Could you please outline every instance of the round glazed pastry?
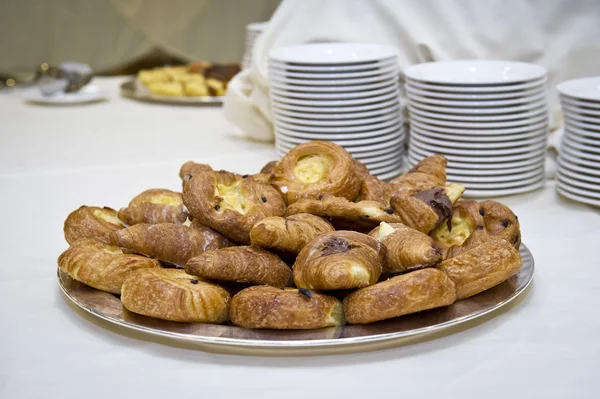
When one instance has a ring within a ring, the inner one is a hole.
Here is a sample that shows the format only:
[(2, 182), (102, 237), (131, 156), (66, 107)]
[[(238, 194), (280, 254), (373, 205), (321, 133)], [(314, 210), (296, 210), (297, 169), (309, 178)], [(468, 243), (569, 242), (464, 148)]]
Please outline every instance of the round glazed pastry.
[(125, 227), (118, 218), (116, 210), (106, 207), (103, 208), (90, 206), (81, 206), (80, 208), (70, 213), (64, 223), (64, 233), (66, 241), (70, 244), (81, 238), (90, 238), (98, 240), (105, 243), (110, 243), (109, 235), (113, 231), (121, 229)]
[(249, 233), (254, 224), (265, 217), (274, 216), (282, 216), (285, 208), (285, 204), (281, 194), (277, 189), (269, 184), (259, 182), (250, 177), (245, 177), (225, 171), (200, 172), (185, 183), (183, 192), (184, 202), (192, 216), (204, 224), (218, 231), (228, 238), (238, 242), (246, 244), (250, 242)]
[(134, 313), (166, 320), (181, 322), (219, 323), (227, 321), (230, 301), (230, 295), (225, 289), (217, 285), (203, 281), (194, 276), (190, 276), (182, 270), (172, 269), (145, 269), (131, 273), (123, 283), (121, 300), (125, 308)]
[(333, 143), (320, 141), (311, 141), (297, 146), (287, 153), (273, 169), (271, 178), (271, 182), (278, 187), (283, 194), (287, 204), (291, 204), (302, 198), (315, 198), (328, 194), (353, 200), (358, 196), (361, 180), (356, 171), (356, 163), (350, 154), (343, 148)]
[(367, 235), (352, 231), (336, 231), (319, 236), (305, 246), (299, 254), (293, 267), (295, 285), (299, 288), (322, 290), (331, 290), (352, 289), (365, 287), (376, 283), (382, 271), (382, 265), (385, 259), (386, 253), (385, 247), (377, 240)]
[(125, 253), (118, 247), (106, 244), (96, 240), (83, 238), (76, 241), (64, 252), (58, 257), (58, 266), (74, 279), (96, 289), (120, 295), (123, 283), (128, 274), (134, 270), (160, 267), (159, 261), (139, 255)]
[(284, 287), (290, 285), (292, 278), (291, 269), (277, 256), (261, 248), (252, 246), (240, 246), (208, 251), (189, 260), (185, 267), (186, 272), (206, 279), (222, 281), (230, 281), (240, 283), (247, 283), (259, 285), (269, 285), (277, 287)]
[(155, 224), (162, 223), (176, 223), (181, 224), (185, 222), (188, 215), (183, 203), (182, 194), (164, 189), (150, 189), (143, 192), (132, 199), (127, 208), (123, 208), (118, 212), (118, 216), (125, 224), (130, 225), (141, 223)]
[(445, 169), (448, 161), (443, 155), (437, 154), (428, 157), (422, 160), (407, 173), (392, 180), (390, 184), (394, 193), (399, 193), (411, 195), (417, 192), (438, 187), (443, 187), (446, 183), (446, 173)]
[(192, 161), (188, 161), (181, 166), (179, 174), (180, 177), (184, 182), (188, 180), (195, 174), (200, 172), (209, 171), (213, 170), (209, 165), (196, 163)]
[(233, 297), (231, 304), (231, 320), (233, 324), (246, 328), (261, 328), (282, 330), (299, 329), (314, 329), (327, 327), (340, 326), (344, 324), (344, 318), (342, 304), (338, 299), (306, 290), (289, 288), (283, 289), (267, 286), (254, 286), (242, 290)]
[(360, 289), (350, 294), (345, 298), (343, 303), (346, 320), (352, 324), (365, 324), (452, 304), (456, 299), (455, 286), (451, 279), (444, 273), (434, 268), (427, 268), (406, 273), (368, 287)]

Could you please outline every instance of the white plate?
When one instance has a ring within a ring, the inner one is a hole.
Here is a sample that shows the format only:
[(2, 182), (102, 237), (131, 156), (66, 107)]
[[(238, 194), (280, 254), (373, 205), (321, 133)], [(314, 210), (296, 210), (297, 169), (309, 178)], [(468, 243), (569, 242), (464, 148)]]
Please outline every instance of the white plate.
[(600, 178), (600, 165), (597, 167), (583, 165), (579, 164), (575, 161), (571, 157), (567, 155), (566, 157), (564, 153), (559, 153), (558, 159), (559, 165), (560, 165), (573, 171), (576, 173), (585, 174)]
[(286, 63), (294, 63), (311, 65), (334, 64), (348, 64), (374, 62), (387, 59), (398, 56), (397, 50), (391, 46), (362, 43), (323, 43), (305, 44), (281, 47), (273, 49), (269, 52), (269, 59), (275, 60)]
[[(475, 174), (481, 171), (491, 175), (495, 170), (500, 174), (507, 173), (507, 171), (519, 168), (527, 169), (539, 167), (544, 167), (546, 153), (542, 152), (536, 156), (518, 161), (505, 162), (477, 163), (467, 163), (456, 161), (449, 159), (448, 166), (448, 170), (454, 169), (469, 170), (473, 170)], [(410, 159), (419, 160), (433, 154), (430, 152), (421, 153), (420, 150), (409, 148), (407, 155)]]
[(561, 195), (572, 200), (583, 203), (595, 206), (600, 206), (600, 200), (581, 195), (576, 194), (572, 192), (568, 191), (568, 189), (563, 188), (562, 183), (557, 182), (557, 192)]
[(509, 148), (503, 148), (499, 149), (495, 148), (490, 149), (450, 147), (450, 143), (443, 145), (432, 145), (424, 142), (418, 137), (412, 134), (411, 133), (409, 144), (409, 146), (415, 146), (424, 150), (436, 152), (440, 152), (447, 156), (449, 155), (458, 156), (483, 158), (487, 159), (491, 157), (528, 153), (531, 151), (536, 151), (547, 146), (547, 141), (545, 138), (537, 139), (533, 144), (517, 146)]
[(539, 167), (531, 171), (517, 174), (512, 174), (489, 176), (456, 175), (458, 174), (447, 173), (447, 179), (451, 181), (473, 183), (497, 183), (502, 184), (507, 182), (522, 181), (536, 176), (539, 178), (540, 175), (544, 173), (544, 168)]
[(382, 169), (390, 167), (397, 167), (401, 166), (403, 161), (403, 157), (401, 156), (396, 156), (386, 160), (377, 162), (373, 162), (361, 161), (362, 162), (370, 169), (368, 170), (375, 169)]
[(364, 163), (375, 163), (385, 161), (392, 159), (403, 159), (404, 151), (402, 147), (398, 146), (389, 150), (386, 154), (375, 156), (354, 156), (354, 158)]
[(310, 65), (295, 63), (287, 63), (278, 61), (272, 59), (268, 61), (269, 66), (281, 70), (287, 70), (299, 72), (326, 72), (324, 73), (333, 72), (360, 71), (361, 70), (370, 70), (383, 67), (388, 67), (397, 64), (397, 58), (393, 57), (392, 58), (384, 59), (374, 62), (359, 63), (353, 64), (337, 64), (315, 65)]
[(356, 132), (372, 132), (387, 128), (393, 125), (399, 125), (402, 121), (401, 115), (396, 115), (394, 118), (385, 120), (381, 122), (372, 124), (363, 124), (355, 126), (329, 127), (318, 127), (294, 124), (275, 119), (275, 125), (277, 129), (286, 129), (294, 132), (328, 134), (328, 133), (341, 134)]
[(313, 133), (287, 129), (276, 124), (275, 129), (278, 132), (290, 137), (294, 137), (300, 139), (322, 140), (329, 141), (327, 140), (356, 139), (371, 138), (402, 131), (402, 124), (397, 124), (399, 123), (383, 128), (352, 133), (344, 131), (337, 133), (329, 132), (331, 133), (317, 132)]
[(421, 82), (416, 80), (406, 79), (407, 84), (416, 88), (429, 91), (449, 93), (492, 93), (513, 92), (515, 91), (533, 89), (546, 84), (547, 78), (543, 76), (543, 78), (523, 83), (506, 85), (481, 85), (475, 86), (453, 85), (444, 85)]
[(437, 112), (453, 114), (460, 114), (473, 116), (480, 115), (489, 115), (508, 114), (522, 112), (527, 112), (538, 109), (543, 106), (547, 106), (545, 99), (540, 101), (516, 106), (481, 108), (460, 108), (435, 106), (414, 101), (409, 101), (410, 106), (423, 110), (433, 112)]
[(494, 129), (509, 128), (522, 127), (543, 122), (549, 123), (547, 115), (542, 114), (533, 118), (522, 120), (514, 120), (506, 122), (481, 122), (477, 123), (461, 121), (462, 122), (454, 121), (449, 121), (424, 117), (417, 113), (412, 112), (409, 119), (431, 125), (447, 127), (455, 127), (466, 129)]
[(391, 84), (383, 88), (372, 90), (354, 92), (340, 93), (308, 93), (285, 91), (279, 90), (273, 87), (270, 92), (273, 97), (282, 98), (307, 99), (312, 100), (331, 100), (343, 98), (344, 99), (361, 98), (366, 100), (368, 98), (375, 98), (398, 90), (398, 83), (389, 83)]
[(579, 142), (569, 134), (565, 134), (563, 137), (563, 143), (567, 143), (569, 147), (582, 151), (586, 151), (597, 154), (600, 154), (600, 140), (595, 144), (591, 144)]
[(590, 175), (583, 173), (581, 173), (571, 169), (571, 166), (563, 161), (561, 163), (559, 160), (559, 165), (558, 172), (563, 175), (579, 180), (595, 184), (598, 188), (600, 192), (600, 177)]
[(279, 80), (287, 80), (288, 78), (297, 79), (319, 80), (328, 79), (346, 79), (359, 78), (378, 77), (392, 73), (399, 73), (398, 66), (391, 66), (389, 67), (383, 67), (375, 70), (351, 72), (353, 71), (342, 73), (343, 72), (335, 73), (311, 73), (291, 72), (273, 68), (269, 68), (268, 74), (269, 78), (276, 78)]
[[(344, 146), (367, 146), (375, 144), (379, 144), (391, 141), (400, 137), (401, 133), (396, 131), (392, 133), (377, 136), (372, 138), (360, 139), (340, 139), (326, 140)], [(291, 136), (280, 131), (276, 129), (276, 136), (283, 141), (294, 144), (299, 144), (308, 140), (300, 138)]]
[(472, 135), (474, 136), (455, 134), (434, 132), (417, 128), (413, 125), (413, 131), (417, 133), (421, 136), (424, 136), (436, 139), (462, 142), (481, 143), (503, 142), (527, 139), (529, 138), (538, 137), (542, 135), (547, 135), (547, 129), (521, 133), (516, 134), (495, 136), (496, 135)]
[(484, 136), (489, 135), (498, 136), (535, 131), (546, 130), (548, 129), (548, 122), (544, 120), (543, 122), (526, 126), (510, 128), (479, 129), (466, 129), (468, 128), (461, 129), (439, 126), (423, 123), (416, 120), (412, 120), (411, 125), (421, 130), (442, 133), (448, 133), (456, 135), (473, 136), (477, 136), (481, 135)]
[(579, 195), (583, 195), (592, 198), (600, 200), (600, 191), (595, 188), (589, 188), (587, 184), (583, 184), (572, 179), (566, 178), (563, 176), (557, 175), (557, 183), (564, 189)]
[(373, 103), (365, 105), (347, 106), (324, 106), (320, 107), (310, 106), (303, 106), (272, 102), (272, 107), (278, 110), (285, 111), (289, 110), (310, 113), (314, 114), (315, 113), (329, 114), (334, 113), (343, 113), (371, 111), (384, 109), (391, 106), (400, 106), (400, 99), (395, 97), (384, 102), (378, 103)]
[[(346, 113), (319, 113), (297, 112), (286, 110), (274, 109), (274, 113), (278, 115), (296, 119), (299, 121), (310, 121), (311, 123), (330, 122), (339, 121), (342, 123), (354, 124), (365, 118), (378, 117), (391, 115), (395, 115), (401, 112), (400, 104), (397, 101), (395, 104), (389, 107), (377, 109), (370, 111)], [(303, 122), (301, 124), (309, 124)]]
[(392, 99), (396, 99), (399, 101), (400, 95), (398, 90), (396, 90), (376, 97), (372, 97), (355, 99), (321, 100), (308, 100), (292, 99), (279, 96), (274, 93), (271, 93), (271, 99), (274, 104), (282, 104), (285, 109), (285, 105), (298, 105), (312, 107), (319, 107), (321, 108), (350, 106), (375, 104), (387, 101)]
[(420, 142), (435, 146), (440, 146), (440, 148), (463, 148), (471, 150), (475, 150), (479, 149), (483, 150), (487, 150), (503, 148), (512, 148), (535, 144), (537, 144), (547, 139), (546, 135), (542, 133), (530, 138), (518, 140), (497, 142), (486, 142), (482, 143), (476, 142), (474, 139), (469, 142), (465, 142), (450, 140), (450, 136), (443, 139), (439, 139), (428, 137), (428, 135), (422, 134), (413, 129), (411, 133), (411, 137), (416, 139)]
[(595, 162), (596, 164), (600, 164), (600, 155), (590, 153), (581, 151), (573, 147), (571, 147), (570, 143), (563, 140), (560, 150), (561, 154), (563, 152), (582, 161), (586, 160), (591, 162)]
[(574, 105), (572, 105), (563, 101), (561, 101), (561, 106), (563, 110), (563, 111), (567, 111), (578, 115), (582, 115), (596, 116), (600, 116), (600, 109), (597, 110), (593, 109), (582, 108), (578, 106)]
[(569, 149), (564, 150), (561, 148), (559, 155), (559, 157), (565, 160), (574, 165), (581, 167), (589, 167), (593, 170), (589, 172), (593, 174), (592, 171), (600, 171), (600, 162), (580, 158), (578, 155), (572, 155)]
[(561, 104), (565, 104), (573, 106), (578, 108), (582, 108), (585, 110), (596, 110), (594, 111), (600, 110), (600, 102), (593, 102), (593, 101), (573, 99), (569, 97), (563, 96), (561, 96), (560, 100)]
[(68, 93), (60, 92), (50, 96), (45, 96), (38, 87), (31, 87), (23, 91), (23, 96), (25, 100), (34, 103), (56, 105), (69, 105), (91, 103), (108, 99), (107, 92), (103, 90), (98, 86), (91, 84), (85, 86), (79, 91), (72, 93)]
[[(499, 181), (486, 183), (482, 182), (483, 183), (474, 182), (467, 180), (458, 179), (454, 179), (450, 176), (448, 176), (447, 181), (450, 183), (458, 183), (464, 185), (467, 189), (482, 190), (487, 190), (504, 189), (527, 185), (533, 184), (544, 178), (545, 176), (544, 170), (539, 170), (533, 177), (525, 178), (521, 180), (500, 182)], [(453, 177), (459, 177), (458, 175)]]
[[(538, 157), (546, 154), (546, 148), (544, 147), (535, 151), (512, 155), (479, 157), (469, 156), (460, 156), (452, 154), (443, 154), (449, 159), (449, 167), (482, 169), (492, 169), (516, 167), (520, 165), (528, 165), (539, 162)], [(413, 143), (409, 145), (409, 150), (417, 156), (426, 157), (437, 153), (441, 153), (439, 150), (435, 151), (419, 148), (418, 144)]]
[[(391, 151), (394, 153), (398, 151), (404, 153), (404, 138), (400, 136), (400, 138), (387, 143), (383, 143), (372, 146), (364, 146), (360, 147), (352, 146), (343, 146), (354, 158), (359, 160), (368, 159), (387, 154)], [(290, 150), (298, 144), (290, 144), (276, 139), (276, 149), (286, 152)]]
[(600, 76), (595, 77), (590, 77), (575, 79), (560, 83), (557, 87), (557, 91), (563, 95), (576, 99), (580, 99), (592, 101), (600, 102)]
[(532, 96), (539, 95), (545, 92), (545, 85), (542, 83), (537, 87), (531, 89), (506, 92), (490, 93), (465, 93), (446, 91), (448, 92), (442, 92), (435, 90), (427, 90), (409, 83), (404, 86), (407, 93), (425, 97), (432, 97), (442, 99), (466, 101), (478, 101), (497, 100), (528, 97)]
[(543, 178), (538, 181), (531, 184), (512, 188), (502, 189), (481, 190), (471, 189), (467, 187), (464, 196), (468, 198), (494, 198), (502, 196), (513, 195), (525, 193), (529, 192), (534, 191), (544, 186), (546, 180), (544, 176)]
[(563, 109), (563, 113), (566, 120), (573, 120), (581, 122), (589, 123), (600, 127), (600, 117), (579, 114), (568, 110)]
[(424, 117), (435, 119), (448, 120), (464, 122), (483, 122), (506, 121), (514, 121), (512, 120), (527, 121), (533, 117), (543, 115), (547, 118), (548, 116), (547, 108), (544, 103), (540, 108), (527, 111), (510, 114), (505, 114), (501, 113), (494, 115), (488, 115), (450, 114), (424, 110), (416, 107), (409, 103), (408, 107), (411, 114), (417, 114)]
[(382, 82), (399, 81), (397, 71), (393, 70), (386, 74), (382, 74), (370, 77), (357, 78), (325, 79), (298, 79), (274, 76), (269, 76), (269, 81), (280, 85), (289, 85), (300, 86), (308, 88), (317, 87), (343, 87)]
[(571, 187), (575, 187), (584, 190), (589, 190), (591, 194), (592, 192), (600, 196), (600, 184), (596, 184), (588, 182), (583, 181), (577, 178), (570, 177), (565, 174), (563, 169), (558, 169), (557, 176), (558, 180)]
[(599, 133), (600, 135), (600, 124), (594, 124), (583, 122), (578, 121), (571, 119), (570, 120), (566, 120), (566, 124), (567, 123), (572, 126), (589, 131), (593, 131)]
[(545, 98), (546, 95), (544, 91), (540, 94), (524, 97), (513, 98), (511, 99), (489, 100), (474, 101), (439, 99), (419, 95), (408, 92), (408, 97), (409, 101), (442, 106), (464, 108), (471, 107), (475, 108), (486, 107), (502, 107), (528, 103), (539, 101)]
[(397, 79), (389, 79), (379, 82), (369, 83), (365, 84), (347, 85), (316, 86), (310, 86), (280, 83), (275, 81), (270, 81), (270, 86), (272, 89), (276, 89), (280, 91), (287, 91), (307, 93), (334, 93), (357, 92), (377, 89), (387, 87), (391, 85), (397, 85), (398, 83)]
[(386, 172), (371, 171), (371, 174), (375, 175), (377, 177), (381, 180), (386, 181), (390, 180), (398, 176), (402, 173), (404, 167), (400, 166), (390, 171)]
[(401, 115), (399, 108), (394, 108), (395, 113), (391, 110), (383, 114), (365, 118), (325, 120), (321, 119), (310, 119), (294, 117), (290, 117), (284, 113), (276, 111), (274, 115), (275, 120), (302, 126), (334, 126), (339, 127), (357, 125), (363, 125), (377, 123), (400, 117)]
[(600, 134), (597, 138), (591, 137), (583, 136), (573, 131), (572, 132), (572, 128), (567, 128), (565, 131), (565, 136), (568, 136), (571, 141), (574, 141), (581, 144), (584, 144), (597, 147), (600, 147)]
[(455, 175), (471, 176), (476, 177), (482, 177), (499, 176), (503, 177), (509, 175), (522, 173), (546, 168), (545, 167), (545, 162), (540, 159), (538, 163), (535, 163), (531, 165), (522, 166), (513, 168), (493, 169), (470, 169), (450, 168), (446, 168), (447, 173)]
[(574, 126), (570, 124), (570, 121), (566, 121), (565, 126), (566, 131), (571, 132), (573, 132), (581, 136), (587, 137), (593, 139), (600, 139), (600, 132), (592, 131), (579, 128)]

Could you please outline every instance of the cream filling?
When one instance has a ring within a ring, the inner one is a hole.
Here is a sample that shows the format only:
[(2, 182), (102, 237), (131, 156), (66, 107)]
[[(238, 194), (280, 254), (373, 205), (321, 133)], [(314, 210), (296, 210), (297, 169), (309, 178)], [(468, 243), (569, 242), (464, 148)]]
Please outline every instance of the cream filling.
[(109, 212), (101, 209), (97, 209), (93, 211), (94, 216), (109, 223), (114, 224), (120, 226), (122, 225), (121, 221), (116, 216)]
[(330, 162), (324, 157), (317, 155), (309, 155), (302, 157), (298, 160), (294, 169), (294, 175), (304, 183), (308, 183), (308, 184), (317, 182), (327, 175), (331, 167)]
[(230, 186), (219, 184), (216, 187), (215, 191), (215, 195), (223, 199), (219, 204), (219, 211), (223, 211), (229, 209), (244, 215), (247, 211), (246, 206), (246, 201), (245, 197), (241, 194), (241, 185), (242, 181), (240, 180)]
[(463, 244), (469, 237), (473, 231), (465, 219), (461, 218), (456, 212), (452, 219), (452, 231), (449, 231), (446, 223), (440, 224), (431, 234), (434, 239), (448, 247), (456, 245), (459, 246)]

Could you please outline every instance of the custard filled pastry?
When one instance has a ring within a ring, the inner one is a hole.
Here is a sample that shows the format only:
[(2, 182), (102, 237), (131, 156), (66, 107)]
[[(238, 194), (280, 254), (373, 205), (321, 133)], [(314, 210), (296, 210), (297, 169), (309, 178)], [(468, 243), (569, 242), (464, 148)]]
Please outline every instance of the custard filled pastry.
[(427, 268), (406, 273), (368, 287), (360, 289), (350, 294), (345, 298), (343, 303), (346, 320), (352, 324), (364, 324), (396, 317), (429, 309), (450, 305), (456, 300), (455, 286), (451, 279), (444, 273), (434, 268)]
[(172, 223), (181, 224), (185, 222), (188, 216), (187, 211), (183, 204), (182, 194), (164, 189), (149, 189), (136, 196), (129, 204), (127, 208), (123, 208), (118, 212), (118, 216), (125, 224), (130, 225), (141, 223), (155, 224), (162, 223)]
[(311, 141), (297, 146), (285, 155), (272, 171), (271, 182), (280, 189), (287, 204), (292, 204), (302, 198), (317, 198), (327, 194), (352, 200), (356, 198), (360, 190), (361, 180), (357, 174), (355, 161), (349, 153), (342, 147), (333, 143), (320, 141)]
[(181, 322), (221, 323), (228, 320), (230, 296), (226, 290), (218, 285), (203, 281), (194, 276), (189, 275), (182, 270), (174, 269), (159, 269), (139, 270), (130, 274), (125, 281), (122, 288), (121, 300), (125, 308), (134, 313), (166, 320)]
[(384, 270), (389, 273), (398, 273), (419, 268), (432, 266), (442, 261), (442, 255), (435, 246), (433, 239), (427, 235), (400, 223), (382, 224), (368, 234), (377, 239), (384, 244), (387, 250), (384, 266)]
[(66, 241), (70, 244), (81, 238), (92, 238), (108, 244), (110, 241), (109, 236), (111, 232), (121, 229), (125, 227), (118, 218), (116, 210), (106, 207), (103, 208), (90, 206), (81, 206), (80, 208), (70, 213), (64, 223), (64, 234)]
[(438, 154), (425, 158), (416, 165), (407, 173), (396, 178), (390, 182), (394, 193), (413, 194), (417, 192), (438, 187), (443, 187), (446, 183), (446, 173), (445, 169), (447, 164), (447, 160), (443, 155)]
[(260, 220), (270, 216), (282, 216), (285, 208), (285, 204), (281, 194), (277, 189), (269, 184), (259, 182), (250, 176), (245, 178), (240, 175), (224, 171), (215, 171), (211, 172), (202, 172), (195, 175), (188, 181), (184, 183), (183, 196), (184, 202), (192, 216), (204, 224), (218, 231), (228, 238), (241, 243), (250, 243), (249, 233), (253, 225)]
[(289, 286), (292, 280), (292, 273), (290, 267), (277, 256), (261, 248), (253, 246), (239, 246), (207, 251), (189, 260), (185, 267), (186, 273), (206, 279), (260, 285), (269, 285), (277, 287)]
[(269, 286), (254, 286), (245, 289), (236, 294), (232, 299), (230, 312), (232, 324), (246, 328), (286, 330), (299, 329), (313, 329), (338, 326), (344, 325), (344, 316), (341, 302), (333, 297), (306, 290), (289, 288), (281, 289)]
[(319, 236), (305, 246), (299, 254), (293, 267), (295, 285), (299, 288), (321, 290), (336, 290), (360, 288), (375, 284), (379, 278), (386, 255), (385, 247), (378, 241), (370, 236), (353, 231), (336, 231)]
[(179, 174), (180, 177), (184, 182), (188, 180), (195, 174), (200, 172), (211, 171), (213, 170), (209, 165), (196, 163), (192, 161), (188, 161), (181, 166)]
[(124, 253), (122, 249), (93, 239), (82, 238), (76, 241), (64, 252), (58, 257), (58, 266), (74, 279), (96, 289), (120, 295), (123, 283), (130, 272), (140, 269), (160, 268), (159, 262), (153, 259), (138, 255)]
[(269, 249), (282, 254), (290, 254), (295, 255), (311, 241), (322, 234), (334, 231), (334, 227), (327, 221), (321, 217), (305, 213), (301, 213), (292, 216), (280, 217), (274, 216), (263, 219), (254, 225), (250, 232), (250, 240), (253, 245)]

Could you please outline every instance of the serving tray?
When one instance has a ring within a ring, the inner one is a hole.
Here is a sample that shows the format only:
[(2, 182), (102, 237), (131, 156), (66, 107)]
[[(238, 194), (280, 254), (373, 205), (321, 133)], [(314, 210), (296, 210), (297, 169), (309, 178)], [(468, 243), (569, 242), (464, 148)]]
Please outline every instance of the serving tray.
[(141, 90), (137, 87), (136, 80), (133, 79), (123, 83), (120, 87), (122, 96), (142, 101), (180, 105), (221, 105), (223, 102), (223, 96), (167, 96), (154, 94), (146, 90)]

